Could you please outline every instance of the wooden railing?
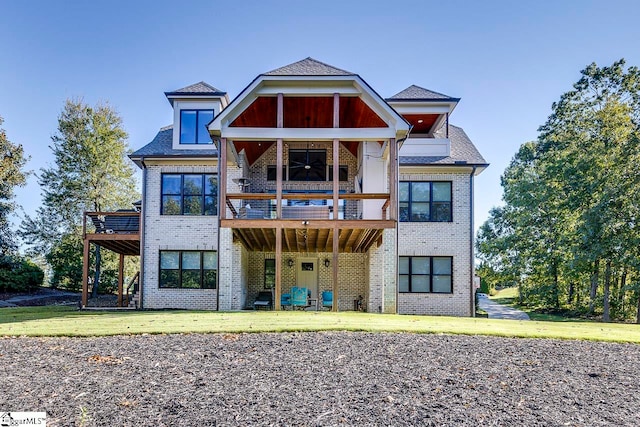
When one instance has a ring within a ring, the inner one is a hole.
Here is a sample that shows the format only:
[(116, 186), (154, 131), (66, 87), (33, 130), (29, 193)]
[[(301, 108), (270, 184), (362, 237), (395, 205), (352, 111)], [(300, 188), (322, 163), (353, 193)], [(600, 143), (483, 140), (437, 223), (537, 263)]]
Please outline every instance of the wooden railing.
[(117, 212), (85, 212), (83, 216), (83, 238), (86, 237), (87, 232), (99, 234), (139, 234), (140, 212), (134, 211), (119, 211)]
[[(367, 219), (384, 220), (388, 219), (388, 208), (390, 204), (390, 195), (386, 193), (340, 193), (338, 197), (338, 205), (337, 210), (333, 205), (333, 193), (282, 193), (282, 200), (294, 200), (301, 203), (298, 205), (284, 204), (281, 209), (281, 217), (277, 218), (277, 198), (275, 193), (227, 193), (225, 203), (234, 219), (332, 219), (337, 213), (337, 218), (341, 220), (345, 219), (350, 220)], [(366, 201), (376, 201), (380, 201), (378, 214), (374, 213), (377, 208), (365, 206)], [(327, 201), (324, 203), (316, 203), (320, 201)]]

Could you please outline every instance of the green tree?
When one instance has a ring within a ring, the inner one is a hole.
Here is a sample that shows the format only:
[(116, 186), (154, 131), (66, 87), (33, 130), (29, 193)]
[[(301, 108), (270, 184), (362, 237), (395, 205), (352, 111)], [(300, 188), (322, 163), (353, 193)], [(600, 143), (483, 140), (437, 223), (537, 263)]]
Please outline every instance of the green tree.
[[(114, 109), (105, 104), (99, 104), (94, 107), (87, 105), (81, 100), (67, 100), (58, 119), (58, 131), (52, 137), (52, 149), (55, 160), (54, 166), (42, 169), (39, 180), (43, 193), (43, 204), (34, 218), (27, 217), (21, 227), (21, 233), (32, 246), (33, 250), (44, 253), (53, 270), (53, 284), (74, 288), (81, 284), (82, 247), (81, 234), (82, 215), (84, 211), (110, 211), (129, 207), (139, 197), (132, 163), (125, 157), (128, 153), (127, 135), (122, 126), (122, 120)], [(99, 246), (95, 246), (95, 266), (93, 294), (97, 295), (103, 261)]]
[[(614, 315), (624, 317), (625, 298), (633, 293), (625, 283), (636, 283), (639, 272), (637, 265), (640, 232), (638, 198), (640, 175), (636, 166), (640, 160), (639, 130), (640, 112), (640, 73), (636, 67), (625, 68), (624, 59), (609, 67), (587, 66), (579, 81), (552, 106), (552, 114), (541, 128), (537, 142), (524, 144), (504, 174), (502, 180), (505, 206), (492, 214), (479, 235), (479, 256), (495, 269), (496, 261), (495, 248), (518, 254), (500, 267), (503, 272), (518, 273), (520, 287), (531, 291), (524, 300), (552, 307), (571, 305), (580, 310), (588, 300), (588, 312), (601, 308), (604, 321), (610, 320), (614, 292)], [(500, 228), (500, 233), (488, 233), (498, 222), (509, 224)]]
[[(22, 145), (11, 143), (7, 138), (5, 130), (0, 128), (0, 256), (15, 253), (17, 247), (14, 234), (11, 229), (9, 220), (10, 216), (15, 210), (17, 206), (14, 200), (15, 195), (14, 191), (16, 187), (25, 186), (28, 173), (23, 169), (28, 159), (24, 154)], [(4, 120), (0, 116), (0, 127)]]

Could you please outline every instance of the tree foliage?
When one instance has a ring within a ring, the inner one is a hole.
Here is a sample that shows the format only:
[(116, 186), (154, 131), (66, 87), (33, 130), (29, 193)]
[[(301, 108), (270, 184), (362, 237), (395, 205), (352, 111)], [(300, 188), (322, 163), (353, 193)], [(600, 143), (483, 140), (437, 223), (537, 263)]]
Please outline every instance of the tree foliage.
[[(21, 234), (30, 245), (32, 251), (44, 254), (53, 271), (52, 285), (76, 289), (81, 286), (82, 270), (82, 216), (84, 211), (111, 211), (131, 208), (133, 203), (139, 198), (132, 163), (125, 157), (128, 152), (127, 135), (122, 126), (122, 120), (114, 109), (104, 103), (92, 107), (79, 100), (67, 100), (59, 117), (57, 132), (53, 135), (51, 148), (55, 161), (53, 165), (40, 171), (39, 181), (43, 194), (43, 204), (38, 210), (35, 217), (27, 217), (21, 226)], [(94, 282), (94, 293), (100, 280), (100, 265), (110, 265), (115, 263), (115, 256), (109, 255), (101, 256), (98, 246), (94, 252), (97, 258)], [(117, 268), (107, 268), (106, 271), (113, 271)]]
[(640, 310), (640, 297), (637, 284), (640, 280), (639, 246), (640, 242), (640, 171), (637, 166), (640, 160), (640, 72), (637, 67), (626, 67), (623, 59), (606, 68), (592, 64), (582, 71), (580, 80), (552, 106), (552, 113), (540, 129), (537, 141), (524, 143), (502, 176), (504, 206), (494, 209), (479, 231), (477, 246), (483, 267), (494, 282), (519, 284), (523, 302), (549, 308), (569, 308), (580, 311), (601, 312), (604, 320), (629, 317)]
[[(14, 234), (11, 229), (9, 218), (16, 208), (16, 204), (14, 200), (15, 195), (14, 191), (16, 187), (23, 186), (26, 184), (27, 172), (24, 171), (24, 167), (28, 159), (24, 155), (23, 146), (11, 143), (7, 138), (5, 130), (0, 128), (0, 256), (7, 255), (15, 253), (17, 247)], [(0, 127), (4, 120), (0, 116)]]

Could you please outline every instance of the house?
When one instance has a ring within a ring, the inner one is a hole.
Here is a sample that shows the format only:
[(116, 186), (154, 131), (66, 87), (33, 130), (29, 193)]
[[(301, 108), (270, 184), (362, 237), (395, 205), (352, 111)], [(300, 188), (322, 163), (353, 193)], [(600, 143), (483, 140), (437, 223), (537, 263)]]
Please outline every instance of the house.
[(462, 129), (449, 123), (449, 118), (460, 99), (412, 86), (385, 100), (357, 74), (308, 58), (257, 76), (232, 102), (224, 91), (202, 82), (165, 94), (174, 111), (174, 124), (161, 129), (152, 141), (129, 156), (143, 171), (143, 195), (139, 234), (130, 252), (141, 251), (139, 306), (146, 309), (175, 308), (217, 310), (239, 310), (250, 307), (261, 292), (272, 289), (274, 309), (285, 309), (295, 288), (305, 288), (305, 306), (319, 308), (322, 292), (330, 291), (332, 310), (365, 309), (370, 312), (467, 316), (474, 315), (473, 216), (474, 177), (489, 166)]

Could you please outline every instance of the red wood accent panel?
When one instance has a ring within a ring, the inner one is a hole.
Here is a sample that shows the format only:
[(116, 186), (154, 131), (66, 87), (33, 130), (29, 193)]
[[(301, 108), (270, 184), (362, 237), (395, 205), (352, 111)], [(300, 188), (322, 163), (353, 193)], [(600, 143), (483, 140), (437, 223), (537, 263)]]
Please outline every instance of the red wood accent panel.
[(340, 97), (340, 113), (339, 122), (340, 128), (374, 128), (387, 127), (387, 124), (363, 101), (358, 97)]
[(251, 165), (274, 144), (273, 141), (234, 141), (233, 143), (237, 153), (244, 149), (246, 154), (247, 161)]
[[(425, 134), (430, 132), (434, 124), (438, 118), (440, 114), (404, 114), (403, 116), (413, 127), (412, 134)], [(422, 119), (422, 123), (418, 122)]]
[(333, 127), (333, 97), (284, 97), (284, 128), (329, 128)]
[(277, 125), (277, 97), (259, 97), (242, 112), (230, 125), (230, 127), (252, 127), (275, 128)]

